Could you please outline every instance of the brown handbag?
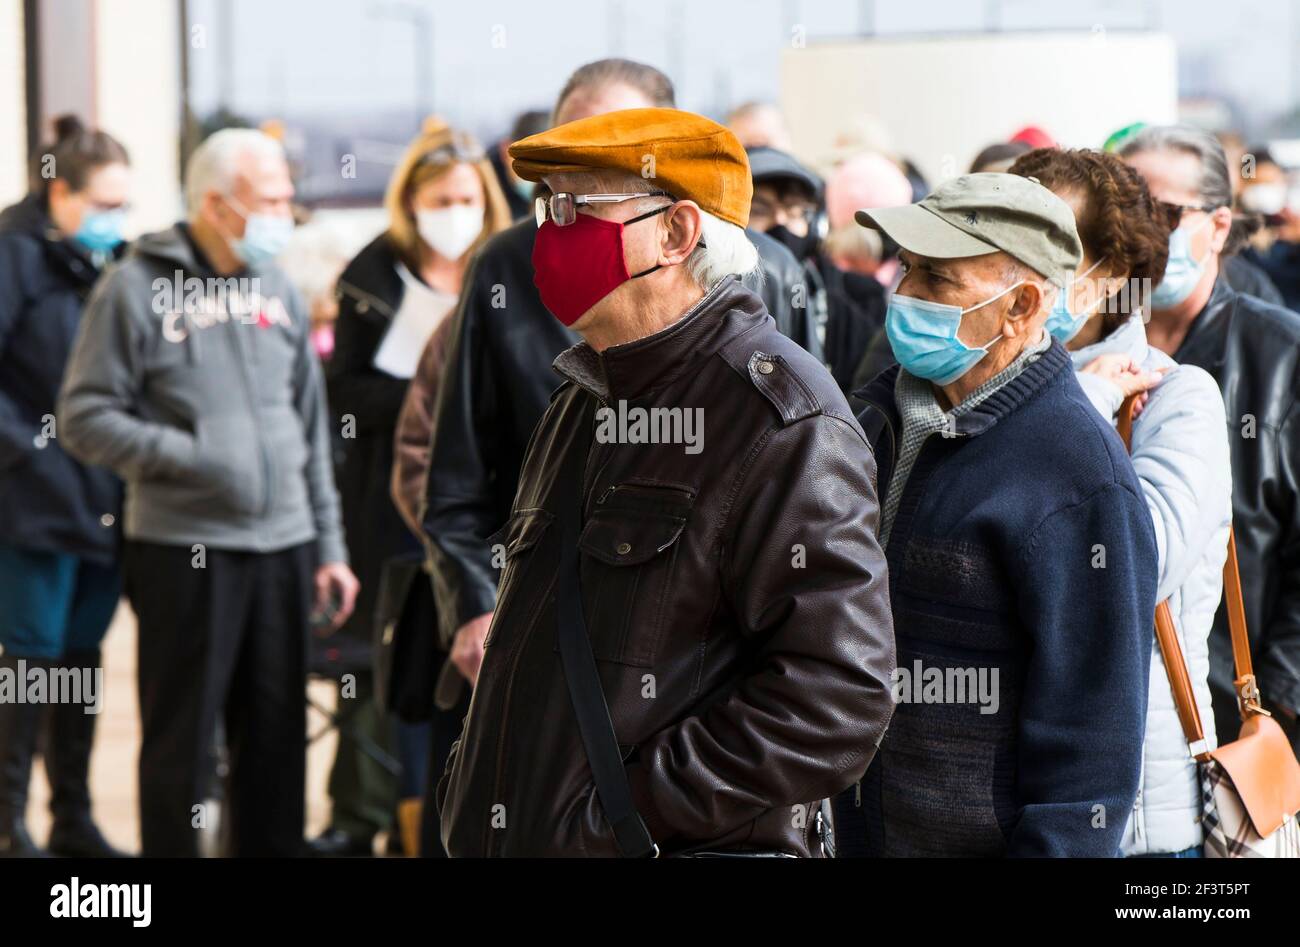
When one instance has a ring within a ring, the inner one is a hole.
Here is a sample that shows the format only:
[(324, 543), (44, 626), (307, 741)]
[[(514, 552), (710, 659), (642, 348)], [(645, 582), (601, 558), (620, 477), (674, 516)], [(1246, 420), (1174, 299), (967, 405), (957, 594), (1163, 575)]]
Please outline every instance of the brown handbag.
[[(1205, 857), (1300, 857), (1300, 765), (1282, 728), (1260, 704), (1260, 694), (1253, 672), (1234, 537), (1230, 528), (1224, 572), (1224, 591), (1235, 666), (1235, 687), (1243, 723), (1237, 740), (1208, 749), (1191, 681), (1167, 600), (1156, 605), (1155, 630), (1179, 717), (1191, 754), (1201, 765)], [(1127, 397), (1119, 411), (1117, 430), (1129, 450), (1136, 396)]]

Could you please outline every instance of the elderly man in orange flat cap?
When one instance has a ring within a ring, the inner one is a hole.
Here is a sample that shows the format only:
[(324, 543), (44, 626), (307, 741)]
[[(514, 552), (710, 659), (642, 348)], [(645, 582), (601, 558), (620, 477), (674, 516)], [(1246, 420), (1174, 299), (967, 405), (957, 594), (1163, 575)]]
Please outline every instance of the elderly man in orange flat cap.
[(861, 777), (890, 718), (894, 649), (884, 560), (875, 536), (878, 513), (872, 455), (836, 384), (822, 365), (777, 332), (761, 301), (736, 279), (756, 264), (745, 233), (752, 185), (745, 153), (730, 131), (700, 116), (672, 109), (635, 109), (574, 121), (512, 145), (515, 172), (550, 189), (539, 202), (534, 277), (548, 309), (585, 339), (554, 361), (563, 381), (533, 435), (510, 519), (492, 541), (504, 572), (467, 723), (438, 790), (444, 844), (452, 856), (642, 855), (712, 853), (802, 856), (822, 854), (822, 801)]

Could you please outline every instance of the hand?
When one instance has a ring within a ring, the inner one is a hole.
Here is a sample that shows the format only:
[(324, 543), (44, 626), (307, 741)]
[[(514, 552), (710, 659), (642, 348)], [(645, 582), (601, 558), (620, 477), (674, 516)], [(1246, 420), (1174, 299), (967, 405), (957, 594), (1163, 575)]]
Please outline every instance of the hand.
[(331, 618), (328, 633), (337, 630), (353, 612), (359, 588), (359, 582), (346, 563), (339, 562), (322, 564), (315, 572), (314, 581), (316, 591), (314, 608), (317, 613), (325, 612), (330, 606), (332, 600), (337, 600), (337, 608)]
[(480, 667), (484, 654), (484, 643), (493, 618), (493, 613), (485, 613), (462, 625), (457, 631), (453, 640), (450, 658), (454, 665), (472, 686), (476, 683)]
[(1135, 405), (1134, 416), (1138, 416), (1145, 407), (1151, 390), (1158, 384), (1167, 370), (1159, 369), (1149, 372), (1144, 371), (1141, 366), (1129, 356), (1119, 353), (1107, 353), (1096, 358), (1081, 370), (1083, 373), (1094, 374), (1106, 379), (1119, 388), (1125, 398), (1135, 394), (1139, 396)]

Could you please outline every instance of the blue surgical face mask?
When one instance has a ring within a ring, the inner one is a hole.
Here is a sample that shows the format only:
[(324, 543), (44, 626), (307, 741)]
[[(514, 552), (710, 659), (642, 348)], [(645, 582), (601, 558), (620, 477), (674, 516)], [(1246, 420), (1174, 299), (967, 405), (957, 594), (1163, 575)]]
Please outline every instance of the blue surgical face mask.
[(988, 354), (988, 349), (1003, 337), (1001, 333), (980, 347), (967, 346), (957, 335), (962, 315), (990, 304), (1023, 284), (1026, 280), (1019, 280), (988, 299), (967, 309), (896, 294), (892, 297), (887, 310), (885, 325), (886, 333), (895, 356), (903, 368), (911, 374), (942, 386), (956, 381)]
[[(1078, 313), (1073, 313), (1069, 307), (1070, 286), (1061, 289), (1056, 302), (1047, 320), (1045, 326), (1054, 338), (1065, 344), (1075, 337), (1092, 314), (1107, 297), (1103, 294), (1098, 294), (1098, 298), (1085, 309)], [(1105, 258), (1101, 258), (1075, 279), (1081, 279), (1086, 277), (1098, 267)]]
[(79, 243), (92, 253), (106, 255), (112, 252), (124, 239), (123, 232), (125, 221), (125, 210), (118, 209), (87, 211), (82, 215), (81, 223), (73, 237)]
[(1199, 282), (1210, 254), (1209, 249), (1199, 261), (1193, 259), (1190, 246), (1191, 237), (1203, 229), (1214, 219), (1208, 214), (1201, 222), (1190, 229), (1180, 226), (1170, 235), (1168, 260), (1165, 274), (1151, 294), (1151, 306), (1155, 309), (1167, 309), (1179, 305), (1189, 297)]
[(245, 231), (243, 237), (231, 241), (231, 249), (247, 266), (258, 266), (274, 259), (286, 248), (294, 229), (293, 217), (258, 213), (250, 214), (244, 212), (233, 198), (226, 198), (245, 220)]

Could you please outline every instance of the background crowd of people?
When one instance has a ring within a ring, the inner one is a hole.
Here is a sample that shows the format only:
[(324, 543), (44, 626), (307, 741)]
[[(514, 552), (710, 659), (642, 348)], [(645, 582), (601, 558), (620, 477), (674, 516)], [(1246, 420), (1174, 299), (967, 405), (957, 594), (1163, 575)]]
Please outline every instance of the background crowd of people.
[[(580, 337), (547, 309), (534, 279), (535, 199), (546, 187), (515, 175), (506, 146), (553, 127), (621, 110), (675, 107), (671, 78), (643, 63), (608, 58), (577, 68), (548, 113), (526, 112), (490, 147), (432, 117), (393, 170), (384, 204), (386, 227), (354, 255), (294, 202), (294, 184), (281, 143), (261, 130), (222, 129), (201, 143), (186, 164), (186, 217), (169, 230), (125, 241), (123, 208), (146, 182), (131, 178), (131, 158), (110, 134), (67, 116), (32, 160), (31, 193), (0, 218), (0, 666), (91, 668), (123, 591), (139, 621), (140, 807), (144, 856), (198, 854), (194, 806), (222, 796), (224, 851), (232, 855), (366, 855), (384, 832), (394, 853), (444, 856), (436, 792), (472, 697), (497, 603), (502, 543), (531, 438), (559, 382), (551, 364)], [(1067, 350), (1080, 387), (1107, 423), (1134, 394), (1142, 405), (1132, 436), (1132, 519), (1151, 520), (1159, 566), (1154, 599), (1170, 600), (1210, 742), (1235, 735), (1239, 720), (1231, 647), (1219, 598), (1229, 526), (1235, 525), (1255, 667), (1267, 705), (1300, 747), (1300, 427), (1295, 416), (1300, 383), (1300, 188), (1266, 150), (1187, 126), (1133, 126), (1087, 148), (1066, 148), (1034, 126), (985, 147), (969, 170), (1031, 178), (1070, 206), (1083, 252), (1074, 281), (1051, 306), (1047, 332)], [(756, 265), (739, 282), (761, 298), (778, 331), (824, 365), (855, 412), (902, 354), (885, 321), (892, 296), (905, 281), (945, 278), (921, 269), (886, 226), (863, 226), (859, 210), (911, 206), (936, 189), (904, 155), (863, 149), (815, 167), (799, 159), (774, 106), (750, 102), (726, 118), (746, 152), (754, 190), (745, 235)], [(119, 856), (94, 826), (87, 777), (96, 717), (78, 706), (0, 702), (0, 854)], [(1135, 806), (1117, 829), (1122, 854), (1193, 854), (1202, 844), (1200, 788), (1158, 650), (1139, 679), (1107, 682), (1128, 696), (1109, 707), (1142, 771)], [(327, 639), (341, 680), (329, 828), (304, 842), (304, 680)], [(902, 798), (915, 754), (945, 752), (939, 742), (901, 743), (924, 727), (897, 710), (891, 760), (834, 801), (847, 852), (872, 849), (873, 818), (920, 824), (926, 812), (863, 813), (862, 792)], [(50, 778), (53, 833), (39, 844), (24, 828), (32, 759), (40, 752)], [(928, 507), (894, 518), (914, 456), (901, 444), (901, 479), (882, 512), (882, 544), (899, 522), (921, 530)], [(1007, 471), (1003, 503), (1049, 508), (1025, 462)], [(1110, 667), (1101, 648), (1048, 669), (1061, 677)], [(1091, 601), (1073, 607), (1150, 616), (1142, 601)], [(221, 306), (210, 301), (212, 281), (237, 283)], [(909, 853), (951, 854), (916, 838)], [(1027, 434), (1008, 451), (1042, 450)], [(1079, 641), (1038, 641), (1064, 654)], [(157, 299), (185, 298), (179, 313)]]

